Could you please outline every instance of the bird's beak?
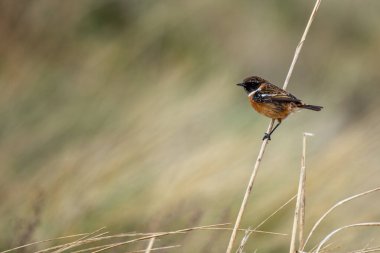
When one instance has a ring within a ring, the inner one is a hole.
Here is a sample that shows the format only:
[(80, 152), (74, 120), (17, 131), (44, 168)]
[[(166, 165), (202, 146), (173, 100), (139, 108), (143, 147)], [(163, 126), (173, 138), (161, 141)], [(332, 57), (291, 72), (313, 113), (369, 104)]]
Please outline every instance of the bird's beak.
[(237, 83), (236, 85), (240, 86), (244, 86), (244, 83)]

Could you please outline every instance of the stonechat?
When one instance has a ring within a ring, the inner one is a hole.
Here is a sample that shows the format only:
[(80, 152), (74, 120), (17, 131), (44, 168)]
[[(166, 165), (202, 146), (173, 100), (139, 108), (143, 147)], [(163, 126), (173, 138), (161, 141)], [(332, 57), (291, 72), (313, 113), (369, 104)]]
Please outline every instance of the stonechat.
[(265, 133), (263, 140), (267, 139), (271, 141), (271, 135), (286, 117), (290, 114), (301, 109), (307, 109), (315, 111), (319, 111), (324, 107), (306, 104), (296, 97), (290, 93), (280, 88), (264, 79), (257, 76), (252, 76), (245, 79), (242, 83), (238, 83), (237, 86), (242, 86), (248, 95), (248, 98), (252, 107), (259, 113), (264, 115), (274, 120), (278, 121), (277, 125), (269, 133)]

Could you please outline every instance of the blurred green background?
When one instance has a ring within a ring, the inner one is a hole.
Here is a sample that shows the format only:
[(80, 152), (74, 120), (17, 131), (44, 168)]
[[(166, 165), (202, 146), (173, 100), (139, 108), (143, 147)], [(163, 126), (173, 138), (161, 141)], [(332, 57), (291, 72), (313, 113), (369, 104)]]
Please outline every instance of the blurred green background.
[[(227, 222), (234, 222), (265, 130), (269, 121), (252, 110), (242, 89), (233, 85), (249, 75), (260, 75), (281, 87), (314, 3), (310, 0), (228, 1), (224, 0), (162, 1), (117, 0), (75, 1), (41, 0), (27, 1), (1, 0), (0, 5), (0, 173), (0, 250), (34, 241), (95, 230), (104, 226), (113, 233), (136, 231), (141, 232), (174, 230), (193, 226)], [(296, 192), (300, 164), (302, 131), (316, 133), (308, 142), (307, 159), (307, 199), (306, 230), (310, 228), (326, 209), (344, 197), (379, 186), (380, 140), (379, 60), (380, 54), (380, 0), (330, 0), (323, 2), (309, 34), (287, 90), (309, 103), (324, 106), (322, 113), (304, 111), (290, 116), (276, 132), (268, 147), (242, 222), (242, 227), (255, 226)], [(358, 222), (380, 220), (379, 196), (374, 194), (346, 205), (331, 215), (313, 237), (310, 246), (318, 242), (331, 230), (340, 226)], [(182, 244), (181, 248), (169, 252), (224, 252), (231, 232), (215, 231), (199, 231), (191, 234), (163, 238), (154, 245)], [(379, 243), (379, 228), (349, 230), (334, 238), (337, 253)], [(287, 250), (290, 237), (268, 235), (254, 235), (246, 246), (246, 251), (277, 252)], [(262, 228), (277, 232), (290, 233), (294, 202)], [(126, 248), (131, 250), (147, 244), (143, 242)]]

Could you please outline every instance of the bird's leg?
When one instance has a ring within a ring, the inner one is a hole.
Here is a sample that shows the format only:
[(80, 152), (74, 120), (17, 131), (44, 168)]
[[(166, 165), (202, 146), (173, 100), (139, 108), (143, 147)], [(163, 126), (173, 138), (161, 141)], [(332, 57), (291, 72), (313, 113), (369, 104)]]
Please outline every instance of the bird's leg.
[(271, 139), (271, 135), (281, 123), (281, 120), (278, 119), (278, 122), (276, 126), (271, 130), (269, 134), (267, 133), (264, 134), (264, 136), (262, 140), (268, 139), (269, 142)]

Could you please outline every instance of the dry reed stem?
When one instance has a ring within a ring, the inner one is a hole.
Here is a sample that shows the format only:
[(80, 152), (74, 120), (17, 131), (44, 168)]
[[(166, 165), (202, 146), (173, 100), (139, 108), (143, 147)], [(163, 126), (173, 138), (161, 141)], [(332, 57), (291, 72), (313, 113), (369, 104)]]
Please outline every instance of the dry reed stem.
[[(80, 250), (76, 251), (71, 252), (73, 253), (79, 253), (89, 251), (100, 249), (106, 247), (103, 245), (99, 246), (98, 246), (90, 248)], [(172, 245), (174, 246), (169, 246), (154, 248), (151, 249), (151, 251), (155, 251), (159, 250), (175, 248), (182, 246), (180, 245)], [(139, 252), (144, 252), (147, 250), (145, 249), (141, 250), (138, 250), (130, 252), (126, 252), (126, 253)]]
[[(243, 229), (239, 229), (239, 231), (246, 231), (248, 230), (249, 232), (258, 233), (269, 234), (274, 235), (287, 236), (287, 234), (281, 233), (272, 232), (266, 231), (255, 230)], [(109, 244), (93, 247), (80, 250), (72, 252), (73, 253), (79, 253), (83, 252), (96, 250), (105, 248), (106, 247), (113, 245), (113, 243), (112, 243), (110, 244)], [(233, 229), (231, 228), (223, 228), (210, 227), (206, 228), (201, 228), (197, 230), (221, 230), (230, 231)], [(87, 242), (93, 242), (105, 239), (120, 238), (119, 234), (115, 236), (111, 236), (100, 238), (96, 238), (96, 240), (93, 240)], [(145, 235), (157, 235), (157, 233), (149, 233)], [(159, 232), (162, 233), (166, 233), (164, 232)]]
[[(248, 229), (238, 229), (238, 231), (247, 231), (251, 233), (255, 233), (268, 234), (273, 235), (288, 236), (288, 234), (276, 232), (265, 231), (253, 229), (246, 228)], [(203, 228), (198, 230), (222, 230), (231, 231), (234, 229), (232, 228)]]
[[(106, 233), (102, 233), (98, 235), (89, 238), (85, 238), (81, 240), (67, 243), (51, 247), (46, 249), (40, 250), (34, 253), (42, 253), (66, 247), (73, 246), (73, 245), (78, 246), (89, 243), (104, 240), (102, 239), (106, 238), (110, 236), (104, 237), (102, 236), (108, 233), (108, 232)], [(56, 252), (55, 250), (54, 252)]]
[(243, 253), (243, 252), (245, 245), (247, 242), (251, 233), (249, 231), (250, 228), (248, 228), (245, 232), (244, 237), (242, 239), (238, 249), (236, 252), (237, 253)]
[(56, 238), (43, 240), (26, 244), (24, 245), (18, 246), (14, 248), (3, 251), (0, 252), (1, 253), (6, 253), (17, 250), (31, 246), (38, 244), (45, 243), (45, 242), (49, 242), (57, 240), (73, 238), (73, 237), (77, 237), (87, 235), (90, 233), (82, 233), (80, 234), (73, 235), (58, 237)]
[[(144, 240), (150, 239), (154, 237), (157, 237), (172, 234), (176, 234), (185, 233), (189, 231), (196, 230), (203, 228), (207, 228), (211, 227), (228, 225), (230, 223), (222, 223), (224, 224), (219, 224), (197, 227), (189, 228), (175, 231), (165, 232), (156, 233), (145, 236), (124, 242), (118, 243), (113, 243), (105, 245), (98, 246), (81, 250), (75, 251), (76, 252), (83, 252), (93, 250), (97, 250), (92, 252), (99, 252), (107, 249), (134, 242)], [(74, 242), (52, 247), (47, 249), (36, 252), (36, 253), (40, 253), (52, 250), (53, 249), (60, 249), (57, 251), (53, 251), (56, 252), (62, 252), (62, 250), (66, 250), (69, 249), (86, 244), (99, 241), (106, 239), (119, 238), (119, 235), (114, 236), (116, 237), (111, 236), (103, 237), (97, 237), (100, 235), (96, 235), (96, 236), (79, 241), (78, 240)]]
[[(249, 181), (238, 215), (235, 222), (234, 228), (232, 232), (226, 252), (227, 253), (231, 253), (234, 242), (236, 238), (237, 230), (239, 228), (243, 213), (247, 204), (247, 201), (252, 189), (257, 173), (260, 164), (267, 144), (269, 139), (265, 139), (262, 143), (256, 162)], [(316, 2), (305, 29), (300, 41), (296, 48), (294, 56), (286, 78), (282, 89), (286, 89), (294, 68), (296, 62), (300, 53), (307, 35), (310, 27), (314, 19), (316, 13), (322, 0), (316, 0)], [(267, 129), (267, 133), (271, 132), (274, 122), (272, 119)]]
[(319, 244), (315, 252), (315, 253), (319, 253), (322, 246), (334, 235), (340, 231), (344, 229), (356, 227), (371, 226), (380, 226), (380, 222), (369, 222), (365, 223), (360, 223), (348, 225), (341, 227), (333, 231), (324, 238)]
[(153, 245), (155, 241), (156, 237), (152, 237), (149, 241), (148, 245), (145, 251), (145, 253), (150, 253), (152, 251)]
[[(192, 230), (218, 230), (216, 229), (225, 230), (233, 230), (230, 228), (217, 228), (214, 226), (222, 226), (230, 224), (228, 223), (224, 223), (222, 224), (218, 224), (206, 226), (190, 228), (174, 231), (166, 232), (146, 233), (126, 234), (122, 234), (111, 236), (99, 237), (99, 235), (80, 241), (77, 241), (56, 246), (36, 252), (36, 253), (40, 253), (56, 249), (60, 249), (64, 247), (65, 250), (82, 245), (109, 239), (119, 238), (123, 237), (139, 235), (144, 235), (143, 237), (128, 241), (122, 243), (125, 244), (142, 240), (150, 239), (150, 238), (162, 236), (170, 234), (176, 234), (185, 233)], [(116, 243), (109, 243), (111, 244), (102, 245), (81, 250), (75, 251), (73, 252), (82, 252), (94, 250), (98, 250), (102, 251), (111, 246), (114, 247)], [(265, 231), (260, 231), (256, 230), (251, 232), (277, 235), (285, 236), (288, 234)], [(242, 228), (241, 231), (245, 231)]]
[[(303, 136), (303, 147), (302, 152), (301, 165), (299, 181), (298, 189), (297, 198), (294, 217), (290, 247), (289, 253), (293, 253), (295, 252), (295, 248), (297, 231), (297, 227), (298, 225), (300, 235), (302, 232), (303, 234), (303, 228), (301, 228), (301, 223), (303, 227), (303, 222), (300, 222), (301, 218), (302, 220), (304, 216), (304, 208), (302, 208), (302, 202), (305, 202), (301, 199), (304, 197), (304, 191), (306, 175), (306, 167), (305, 163), (306, 153), (306, 140), (307, 136), (312, 136), (312, 134), (308, 133), (304, 133)], [(299, 237), (302, 238), (302, 236)]]
[[(123, 233), (114, 235), (104, 236), (103, 235), (109, 232), (98, 234), (95, 234), (101, 230), (101, 229), (91, 233), (85, 233), (55, 238), (42, 241), (35, 242), (25, 245), (20, 246), (4, 251), (0, 252), (1, 253), (7, 253), (16, 250), (28, 247), (39, 243), (48, 242), (55, 240), (61, 239), (65, 239), (82, 236), (81, 238), (72, 242), (65, 243), (60, 245), (53, 246), (36, 252), (34, 253), (42, 253), (57, 250), (67, 249), (83, 245), (106, 240), (126, 237), (130, 237), (143, 236), (143, 237), (150, 236), (150, 238), (157, 237), (158, 235), (168, 233), (168, 232), (141, 233)], [(275, 235), (284, 236), (288, 234), (275, 232), (258, 230), (256, 229), (240, 229), (237, 231), (247, 231), (251, 233), (258, 233)], [(114, 243), (109, 243), (111, 244), (102, 245), (79, 250), (73, 251), (71, 253), (78, 253), (96, 250), (102, 249), (109, 246), (114, 245)], [(231, 231), (233, 228), (211, 227), (200, 227), (195, 230), (218, 230)], [(218, 224), (213, 226), (226, 225), (230, 223), (228, 223), (224, 224)], [(152, 248), (152, 252), (154, 249), (158, 250), (157, 248)], [(177, 232), (180, 233), (187, 233), (185, 232)], [(289, 200), (286, 204), (290, 202)], [(91, 238), (91, 234), (93, 235)]]
[(127, 241), (119, 243), (115, 243), (98, 250), (97, 250), (92, 253), (97, 253), (103, 251), (113, 248), (131, 243), (138, 241), (145, 240), (155, 237), (159, 237), (174, 234), (183, 233), (187, 232), (204, 228), (211, 227), (222, 226), (230, 224), (228, 223), (224, 223), (220, 224), (210, 225), (194, 227), (175, 231), (161, 233), (142, 237)]
[(99, 246), (87, 248), (84, 249), (71, 252), (72, 253), (78, 253), (90, 251), (104, 248), (105, 246), (103, 245), (101, 245)]
[(314, 19), (322, 0), (317, 0), (314, 7), (303, 34), (299, 43), (296, 48), (294, 56), (289, 70), (285, 81), (283, 87), (284, 91), (286, 89), (291, 76), (296, 62), (297, 62), (300, 52), (302, 48), (307, 35), (311, 25)]
[[(56, 253), (60, 253), (70, 249), (84, 244), (83, 241), (77, 241), (73, 243), (72, 243), (69, 245), (65, 247), (61, 247), (61, 248), (55, 251), (52, 252)], [(102, 236), (103, 235), (109, 233), (107, 232), (103, 233), (102, 233), (89, 238), (87, 240), (93, 239), (97, 239), (97, 238)]]
[[(77, 240), (78, 241), (88, 238), (93, 237), (93, 236), (96, 237), (100, 235), (95, 235), (102, 230), (106, 229), (104, 228), (106, 227), (101, 227), (103, 228), (100, 228), (92, 232), (87, 234), (88, 235), (85, 235)], [(107, 233), (109, 232), (105, 232), (102, 234)]]
[(86, 235), (82, 237), (73, 242), (67, 243), (52, 247), (42, 250), (35, 252), (37, 253), (41, 253), (53, 250), (62, 248), (67, 247), (71, 245), (80, 243), (84, 240), (87, 240), (96, 238), (105, 234), (109, 232), (105, 232), (100, 234), (95, 234), (104, 229), (104, 227), (93, 232), (85, 234)]
[(314, 134), (304, 133), (303, 138), (303, 147), (302, 156), (301, 167), (304, 171), (302, 179), (302, 183), (300, 201), (300, 214), (298, 226), (299, 226), (299, 243), (298, 250), (299, 250), (303, 247), (304, 241), (304, 236), (305, 216), (305, 203), (306, 199), (305, 194), (306, 172), (306, 138), (307, 136), (311, 136)]
[[(287, 234), (281, 233), (272, 232), (266, 231), (254, 230), (247, 228), (249, 229), (240, 229), (237, 231), (247, 231), (251, 233), (259, 233), (270, 234), (274, 235), (287, 236)], [(229, 231), (233, 229), (231, 228), (225, 228), (207, 227), (201, 227), (193, 230), (222, 230)], [(111, 244), (107, 244), (109, 245), (104, 245), (92, 248), (86, 249), (87, 250), (86, 251), (93, 250), (101, 249), (100, 251), (105, 249), (106, 248), (111, 247), (118, 246), (120, 245)], [(162, 235), (156, 234), (152, 235), (156, 237), (158, 237)], [(183, 231), (179, 233), (185, 233)], [(79, 252), (81, 252), (85, 251), (85, 250), (83, 250)], [(169, 233), (171, 232), (165, 232), (168, 233)], [(175, 233), (171, 233), (172, 235), (173, 234)], [(224, 225), (226, 224), (221, 224)], [(97, 252), (96, 250), (95, 252)]]
[[(181, 245), (175, 245), (171, 246), (167, 246), (163, 247), (152, 248), (151, 251), (155, 251), (159, 250), (170, 249), (181, 247)], [(145, 250), (136, 250), (134, 251), (129, 251), (124, 253), (134, 253), (145, 252)]]
[[(149, 233), (123, 233), (112, 235), (99, 237), (103, 240), (108, 239), (120, 238), (127, 237), (146, 236), (149, 235), (153, 235), (159, 233), (165, 233), (163, 232), (151, 232)], [(2, 253), (1, 251), (0, 253)]]
[[(256, 177), (258, 169), (265, 151), (266, 146), (268, 142), (268, 139), (264, 139), (262, 143), (260, 151), (250, 178), (240, 209), (233, 229), (227, 249), (226, 253), (231, 253), (234, 241), (235, 241), (237, 231), (240, 225), (241, 219), (247, 204), (248, 198), (252, 189), (254, 181)], [(272, 119), (268, 127), (267, 132), (268, 133), (270, 132), (273, 126), (274, 122)]]
[(253, 231), (258, 231), (256, 230), (260, 227), (272, 217), (280, 211), (292, 201), (296, 198), (297, 195), (295, 195), (292, 197), (286, 202), (277, 209), (271, 214), (255, 227)]
[(304, 133), (303, 138), (303, 147), (302, 156), (301, 167), (304, 171), (302, 179), (301, 195), (300, 198), (301, 199), (300, 206), (300, 210), (299, 225), (298, 223), (299, 229), (299, 245), (298, 249), (300, 250), (303, 246), (304, 242), (304, 236), (305, 216), (305, 203), (306, 199), (305, 194), (306, 174), (306, 137), (309, 136), (313, 136), (313, 134), (309, 133)]
[[(331, 242), (327, 244), (323, 246), (323, 247), (320, 251), (320, 253), (325, 252), (334, 252), (339, 251), (337, 250), (341, 247), (337, 246), (331, 247), (332, 246), (337, 243), (335, 242)], [(314, 250), (316, 248), (315, 246)]]
[(319, 220), (315, 223), (307, 237), (303, 246), (300, 251), (304, 251), (304, 247), (305, 248), (307, 243), (314, 232), (319, 225), (326, 216), (330, 213), (336, 208), (352, 200), (363, 196), (380, 190), (380, 187), (379, 187), (354, 195), (340, 201), (334, 205), (327, 211), (323, 214)]
[[(326, 251), (328, 250), (326, 249), (335, 243), (336, 245), (336, 242), (331, 242), (327, 244), (321, 249), (320, 253), (321, 252)], [(316, 245), (314, 245), (312, 249), (309, 251), (308, 252), (314, 252), (318, 245), (317, 243)], [(338, 246), (333, 247), (337, 249), (340, 247)], [(307, 252), (300, 251), (298, 252), (305, 253)]]

